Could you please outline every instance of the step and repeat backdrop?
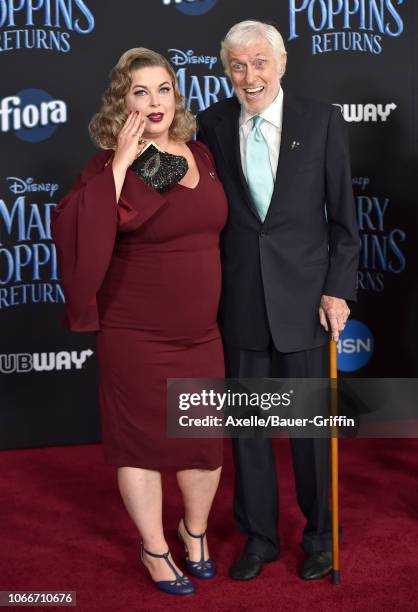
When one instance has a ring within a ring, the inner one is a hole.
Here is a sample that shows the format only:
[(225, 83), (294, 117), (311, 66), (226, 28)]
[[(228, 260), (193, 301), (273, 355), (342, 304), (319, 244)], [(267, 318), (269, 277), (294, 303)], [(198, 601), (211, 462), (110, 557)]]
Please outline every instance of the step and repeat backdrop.
[(418, 235), (417, 140), (418, 39), (414, 35), (418, 27), (417, 0), (30, 0), (0, 0), (0, 60), (1, 76), (0, 111), (1, 141), (0, 191), (0, 448), (14, 448), (52, 444), (93, 442), (101, 439), (96, 384), (97, 371), (94, 334), (74, 334), (61, 327), (64, 299), (55, 247), (50, 234), (51, 212), (95, 150), (86, 132), (89, 120), (98, 107), (110, 70), (124, 50), (142, 45), (164, 53), (176, 69), (181, 91), (193, 113), (234, 94), (219, 59), (219, 42), (234, 23), (250, 18), (272, 22), (281, 30), (288, 52), (288, 69), (283, 82), (283, 90), (324, 100), (339, 107), (347, 123), (351, 147), (353, 182), (362, 247), (358, 278), (359, 298), (339, 345), (339, 369), (344, 376), (379, 377), (416, 377), (418, 369), (417, 288)]

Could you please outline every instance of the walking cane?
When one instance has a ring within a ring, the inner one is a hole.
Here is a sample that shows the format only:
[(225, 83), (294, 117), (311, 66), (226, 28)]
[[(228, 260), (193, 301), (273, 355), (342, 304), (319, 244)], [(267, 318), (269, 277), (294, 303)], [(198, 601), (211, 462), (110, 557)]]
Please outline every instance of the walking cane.
[[(331, 508), (332, 530), (332, 569), (331, 578), (333, 584), (340, 584), (339, 545), (339, 501), (338, 497), (339, 489), (338, 466), (338, 428), (333, 425), (331, 428), (331, 436), (330, 440), (331, 452)], [(337, 394), (337, 344), (332, 338), (329, 345), (330, 365), (330, 408), (331, 416), (337, 416), (338, 403)]]

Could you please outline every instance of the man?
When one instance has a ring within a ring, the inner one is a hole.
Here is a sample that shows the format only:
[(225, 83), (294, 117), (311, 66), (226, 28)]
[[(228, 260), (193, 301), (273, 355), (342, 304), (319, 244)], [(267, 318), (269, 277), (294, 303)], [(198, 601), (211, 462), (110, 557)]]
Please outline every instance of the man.
[[(226, 72), (232, 81), (237, 97), (221, 101), (198, 116), (199, 136), (211, 149), (229, 201), (229, 219), (222, 236), (223, 288), (220, 315), (229, 377), (328, 377), (327, 353), (328, 331), (336, 341), (350, 313), (346, 300), (354, 300), (359, 243), (351, 181), (349, 155), (344, 123), (339, 110), (331, 105), (292, 95), (280, 87), (286, 64), (286, 53), (281, 35), (273, 26), (255, 21), (244, 21), (231, 28), (222, 44), (221, 56)], [(246, 548), (230, 570), (231, 578), (248, 581), (258, 575), (264, 563), (278, 558), (280, 551), (278, 532), (278, 496), (275, 463), (271, 439), (234, 439), (235, 487), (234, 512), (237, 525), (247, 536)], [(300, 574), (305, 579), (319, 579), (331, 571), (331, 543), (329, 506), (328, 440), (293, 439), (291, 445), (298, 503), (306, 519), (302, 542), (306, 555)]]

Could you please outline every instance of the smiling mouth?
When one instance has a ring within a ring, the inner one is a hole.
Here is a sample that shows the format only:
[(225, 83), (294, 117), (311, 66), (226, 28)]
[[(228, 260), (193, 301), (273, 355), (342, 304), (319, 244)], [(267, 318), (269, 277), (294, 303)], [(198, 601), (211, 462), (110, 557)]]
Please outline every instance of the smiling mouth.
[(148, 119), (153, 122), (159, 122), (163, 120), (164, 114), (162, 113), (153, 113), (149, 115), (148, 114)]
[(256, 97), (264, 91), (264, 86), (260, 86), (258, 87), (249, 87), (243, 88), (244, 91), (247, 96), (252, 97)]

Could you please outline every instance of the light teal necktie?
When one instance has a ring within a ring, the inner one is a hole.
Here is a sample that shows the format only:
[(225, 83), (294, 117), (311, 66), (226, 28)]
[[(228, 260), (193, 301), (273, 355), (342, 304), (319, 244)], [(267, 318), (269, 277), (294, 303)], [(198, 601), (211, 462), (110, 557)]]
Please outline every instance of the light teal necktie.
[(261, 131), (260, 127), (264, 119), (258, 115), (253, 118), (253, 127), (247, 139), (246, 154), (247, 181), (251, 195), (261, 220), (263, 223), (267, 214), (274, 188), (274, 183), (270, 160), (268, 145)]

